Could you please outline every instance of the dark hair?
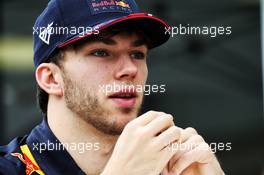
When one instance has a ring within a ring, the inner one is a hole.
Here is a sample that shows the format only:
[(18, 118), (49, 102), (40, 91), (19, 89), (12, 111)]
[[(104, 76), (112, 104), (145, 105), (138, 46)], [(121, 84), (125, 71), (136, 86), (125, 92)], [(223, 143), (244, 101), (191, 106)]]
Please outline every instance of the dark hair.
[[(124, 26), (115, 25), (115, 26), (107, 28), (106, 30), (102, 30), (98, 35), (92, 35), (86, 38), (80, 40), (71, 44), (64, 49), (58, 49), (53, 52), (50, 57), (50, 58), (45, 61), (45, 63), (52, 63), (56, 65), (61, 68), (63, 68), (62, 66), (62, 62), (64, 58), (64, 50), (70, 47), (75, 49), (76, 50), (85, 43), (94, 41), (104, 39), (110, 38), (120, 33), (125, 33), (132, 34), (134, 33), (140, 37), (144, 42), (147, 46), (148, 48), (152, 48), (151, 42), (150, 42), (149, 38), (145, 37), (147, 36), (144, 31), (139, 29), (135, 26), (123, 25)], [(37, 104), (42, 114), (47, 115), (48, 102), (49, 98), (49, 94), (45, 91), (37, 84), (37, 96), (36, 94), (37, 100)]]

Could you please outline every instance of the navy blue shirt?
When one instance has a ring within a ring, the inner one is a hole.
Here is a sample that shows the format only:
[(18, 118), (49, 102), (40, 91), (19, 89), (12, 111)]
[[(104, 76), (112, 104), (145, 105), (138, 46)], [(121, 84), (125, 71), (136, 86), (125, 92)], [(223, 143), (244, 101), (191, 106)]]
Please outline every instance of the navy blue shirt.
[(78, 166), (67, 151), (66, 149), (56, 149), (52, 150), (46, 149), (40, 151), (40, 145), (47, 145), (51, 143), (57, 144), (60, 143), (49, 127), (45, 117), (44, 117), (43, 121), (32, 130), (29, 135), (22, 137), (16, 138), (7, 145), (5, 146), (0, 146), (0, 174), (3, 175), (60, 175), (86, 175)]

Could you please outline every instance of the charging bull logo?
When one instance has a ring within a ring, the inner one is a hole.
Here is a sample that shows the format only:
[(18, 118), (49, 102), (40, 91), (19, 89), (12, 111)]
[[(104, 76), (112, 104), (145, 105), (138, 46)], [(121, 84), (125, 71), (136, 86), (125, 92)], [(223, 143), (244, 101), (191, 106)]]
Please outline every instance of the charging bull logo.
[(25, 174), (28, 175), (32, 175), (34, 173), (40, 175), (45, 175), (43, 171), (41, 170), (31, 153), (27, 145), (24, 145), (20, 147), (23, 154), (23, 155), (19, 153), (11, 153), (11, 155), (18, 158), (22, 162), (26, 165), (26, 167)]
[(130, 8), (129, 4), (126, 3), (122, 1), (116, 1), (116, 5), (126, 8)]

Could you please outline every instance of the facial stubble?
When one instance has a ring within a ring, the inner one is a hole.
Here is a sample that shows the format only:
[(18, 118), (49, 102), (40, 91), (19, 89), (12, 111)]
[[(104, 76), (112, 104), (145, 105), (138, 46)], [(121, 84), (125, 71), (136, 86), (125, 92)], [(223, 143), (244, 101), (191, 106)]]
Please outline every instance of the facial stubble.
[[(113, 135), (120, 135), (122, 132), (126, 124), (121, 124), (117, 121), (119, 118), (115, 116), (106, 108), (101, 104), (98, 97), (95, 92), (97, 92), (91, 88), (87, 88), (84, 82), (71, 79), (64, 71), (63, 75), (64, 85), (64, 93), (66, 105), (69, 109), (79, 117), (94, 127), (98, 130), (106, 134)], [(140, 107), (136, 108), (117, 108), (122, 114), (130, 115), (134, 113), (135, 117), (137, 116), (140, 110)]]

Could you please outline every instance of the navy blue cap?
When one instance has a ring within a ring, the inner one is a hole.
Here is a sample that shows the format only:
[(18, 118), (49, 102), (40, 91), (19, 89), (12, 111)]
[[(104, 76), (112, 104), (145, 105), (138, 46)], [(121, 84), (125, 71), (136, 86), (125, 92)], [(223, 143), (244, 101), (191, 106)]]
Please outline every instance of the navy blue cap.
[(34, 63), (35, 67), (44, 62), (48, 59), (56, 48), (61, 48), (69, 44), (94, 34), (96, 34), (102, 30), (114, 25), (124, 23), (124, 25), (134, 25), (145, 30), (152, 44), (152, 48), (156, 47), (166, 42), (170, 36), (166, 31), (170, 28), (164, 21), (150, 14), (142, 13), (134, 0), (51, 0), (45, 9), (37, 19), (33, 28), (34, 46)]

